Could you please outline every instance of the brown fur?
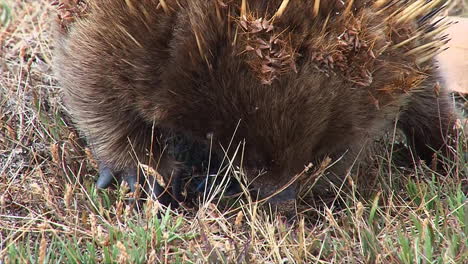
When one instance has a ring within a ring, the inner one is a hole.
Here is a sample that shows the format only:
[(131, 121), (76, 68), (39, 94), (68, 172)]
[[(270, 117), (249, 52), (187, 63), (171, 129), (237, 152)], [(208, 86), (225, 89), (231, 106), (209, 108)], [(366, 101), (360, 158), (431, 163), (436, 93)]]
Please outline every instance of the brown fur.
[[(421, 53), (405, 55), (405, 52), (428, 42), (419, 38), (398, 49), (392, 49), (392, 45), (399, 43), (414, 35), (418, 28), (413, 20), (395, 25), (388, 17), (400, 7), (396, 5), (384, 9), (374, 6), (372, 1), (358, 1), (347, 11), (340, 1), (324, 1), (317, 14), (313, 14), (314, 1), (291, 1), (281, 15), (274, 16), (282, 1), (248, 1), (244, 16), (240, 12), (241, 1), (188, 0), (164, 1), (164, 9), (157, 0), (131, 1), (106, 0), (96, 1), (88, 0), (87, 14), (64, 26), (56, 46), (55, 70), (65, 93), (67, 105), (77, 125), (87, 136), (98, 158), (116, 170), (135, 166), (137, 160), (150, 164), (148, 149), (159, 162), (158, 170), (167, 178), (177, 166), (171, 158), (161, 154), (165, 131), (178, 131), (200, 141), (206, 141), (206, 135), (212, 132), (214, 142), (226, 147), (237, 127), (234, 142), (246, 141), (244, 167), (263, 196), (268, 195), (304, 169), (309, 162), (317, 164), (325, 157), (342, 160), (330, 171), (341, 179), (356, 159), (365, 160), (374, 141), (393, 128), (396, 119), (422, 158), (431, 158), (430, 148), (442, 149), (447, 132), (452, 125), (453, 109), (443, 88), (437, 97), (433, 91), (437, 80), (432, 62), (414, 63)], [(256, 178), (260, 170), (267, 172)], [(216, 151), (222, 152), (216, 143)]]

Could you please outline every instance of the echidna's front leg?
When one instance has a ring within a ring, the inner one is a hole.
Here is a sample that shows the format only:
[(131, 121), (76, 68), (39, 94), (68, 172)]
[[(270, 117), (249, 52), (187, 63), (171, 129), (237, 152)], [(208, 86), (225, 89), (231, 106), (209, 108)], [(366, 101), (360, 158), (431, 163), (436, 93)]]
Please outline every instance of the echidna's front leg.
[[(83, 123), (79, 123), (83, 128), (88, 128), (87, 132), (89, 141), (100, 164), (99, 173), (99, 177), (96, 184), (97, 188), (107, 188), (113, 183), (127, 182), (131, 191), (135, 191), (135, 186), (138, 182), (142, 187), (143, 195), (147, 197), (157, 198), (162, 203), (166, 203), (173, 202), (168, 198), (171, 187), (170, 179), (176, 177), (176, 165), (173, 160), (162, 152), (159, 142), (164, 142), (164, 136), (157, 131), (153, 131), (153, 127), (143, 120), (135, 113), (131, 111), (119, 111), (121, 108), (110, 111), (102, 110), (98, 109), (94, 111), (80, 111), (79, 114), (86, 114), (86, 118), (83, 118)], [(152, 175), (141, 170), (139, 164), (145, 164), (153, 168), (164, 177), (161, 178), (166, 179), (168, 188), (161, 187)], [(105, 101), (98, 106), (103, 107), (103, 104), (109, 102)], [(112, 106), (105, 106), (110, 109)], [(110, 101), (109, 105), (114, 102)]]

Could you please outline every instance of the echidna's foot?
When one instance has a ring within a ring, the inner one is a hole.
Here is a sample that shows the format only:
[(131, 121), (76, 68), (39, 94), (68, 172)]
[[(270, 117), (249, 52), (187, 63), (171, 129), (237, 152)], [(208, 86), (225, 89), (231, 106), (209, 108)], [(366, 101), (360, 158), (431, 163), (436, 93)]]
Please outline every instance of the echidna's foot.
[(96, 187), (101, 189), (105, 189), (109, 187), (113, 184), (124, 182), (128, 184), (131, 193), (136, 191), (136, 184), (139, 183), (143, 186), (143, 190), (140, 197), (134, 197), (138, 199), (141, 198), (150, 197), (153, 199), (157, 199), (160, 203), (166, 206), (170, 204), (174, 207), (177, 203), (176, 204), (176, 200), (170, 192), (165, 188), (158, 184), (158, 182), (152, 177), (144, 177), (143, 172), (139, 174), (137, 169), (132, 167), (122, 170), (118, 171), (114, 170), (109, 166), (104, 163), (101, 163), (99, 169), (99, 177), (96, 183)]
[(105, 164), (101, 163), (99, 167), (99, 177), (96, 183), (96, 187), (101, 189), (105, 189), (109, 187), (113, 184), (123, 181), (127, 183), (131, 191), (135, 191), (135, 186), (137, 182), (137, 170), (134, 168), (130, 168), (120, 171), (115, 171)]
[[(174, 185), (175, 178), (174, 178), (169, 186), (162, 186), (158, 183), (154, 177), (148, 176), (150, 177), (145, 178), (145, 182), (142, 184), (144, 187), (144, 193), (146, 197), (150, 197), (151, 199), (156, 200), (163, 205), (168, 206), (170, 205), (173, 208), (178, 206), (180, 200), (179, 198), (180, 194), (179, 190), (175, 190)], [(179, 177), (173, 176), (177, 179)]]

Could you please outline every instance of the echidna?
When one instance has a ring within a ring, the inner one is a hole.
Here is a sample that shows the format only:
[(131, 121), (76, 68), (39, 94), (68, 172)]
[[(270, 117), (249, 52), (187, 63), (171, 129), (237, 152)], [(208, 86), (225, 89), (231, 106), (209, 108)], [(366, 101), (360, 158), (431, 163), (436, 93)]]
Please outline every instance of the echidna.
[[(381, 138), (397, 124), (421, 159), (430, 160), (434, 151), (443, 149), (456, 117), (443, 84), (438, 77), (433, 57), (440, 52), (448, 41), (442, 32), (450, 24), (437, 16), (445, 6), (443, 0), (332, 0), (328, 1), (312, 0), (294, 1), (276, 0), (74, 0), (59, 4), (59, 30), (55, 53), (55, 71), (65, 94), (65, 101), (78, 127), (87, 138), (101, 164), (99, 186), (106, 187), (112, 174), (133, 184), (137, 179), (137, 163), (149, 164), (157, 170), (166, 183), (178, 178), (181, 166), (170, 153), (164, 151), (166, 142), (175, 134), (203, 146), (212, 145), (215, 153), (228, 156), (234, 152), (228, 146), (244, 142), (243, 169), (261, 198), (275, 195), (270, 201), (274, 203), (288, 201), (296, 197), (298, 183), (281, 188), (310, 163), (317, 164), (327, 157), (338, 162), (329, 169), (328, 177), (334, 181), (343, 179), (350, 167), (366, 161), (375, 140)], [(154, 179), (154, 194), (160, 195), (164, 192)], [(234, 164), (240, 165), (240, 159), (234, 159)], [(319, 194), (324, 188), (315, 188)]]

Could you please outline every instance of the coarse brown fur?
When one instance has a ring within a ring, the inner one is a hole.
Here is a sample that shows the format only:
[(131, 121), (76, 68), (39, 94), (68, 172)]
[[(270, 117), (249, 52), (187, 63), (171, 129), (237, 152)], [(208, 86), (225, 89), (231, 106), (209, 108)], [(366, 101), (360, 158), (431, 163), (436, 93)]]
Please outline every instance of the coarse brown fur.
[[(84, 12), (62, 23), (56, 47), (55, 70), (65, 94), (66, 104), (80, 130), (87, 136), (99, 160), (115, 170), (134, 168), (137, 161), (155, 166), (166, 179), (178, 171), (178, 165), (169, 155), (162, 155), (165, 136), (174, 131), (208, 144), (207, 135), (211, 135), (216, 151), (222, 154), (231, 141), (234, 132), (233, 144), (245, 142), (244, 169), (263, 197), (272, 193), (311, 163), (316, 164), (327, 157), (340, 161), (330, 169), (330, 177), (343, 178), (354, 163), (365, 162), (372, 148), (374, 140), (381, 138), (397, 124), (406, 134), (418, 155), (424, 159), (431, 159), (432, 149), (439, 150), (443, 148), (447, 134), (453, 125), (454, 112), (443, 84), (440, 91), (433, 60), (420, 60), (434, 50), (422, 49), (421, 53), (416, 49), (435, 40), (437, 36), (428, 38), (418, 37), (400, 46), (395, 46), (420, 32), (415, 18), (396, 20), (405, 16), (404, 9), (412, 3), (380, 1), (322, 1), (317, 10), (316, 1), (290, 1), (282, 11), (279, 7), (289, 1), (250, 1), (181, 0), (175, 1), (137, 0), (87, 0)], [(414, 17), (421, 18), (427, 11)], [(259, 171), (266, 172), (257, 178)]]

